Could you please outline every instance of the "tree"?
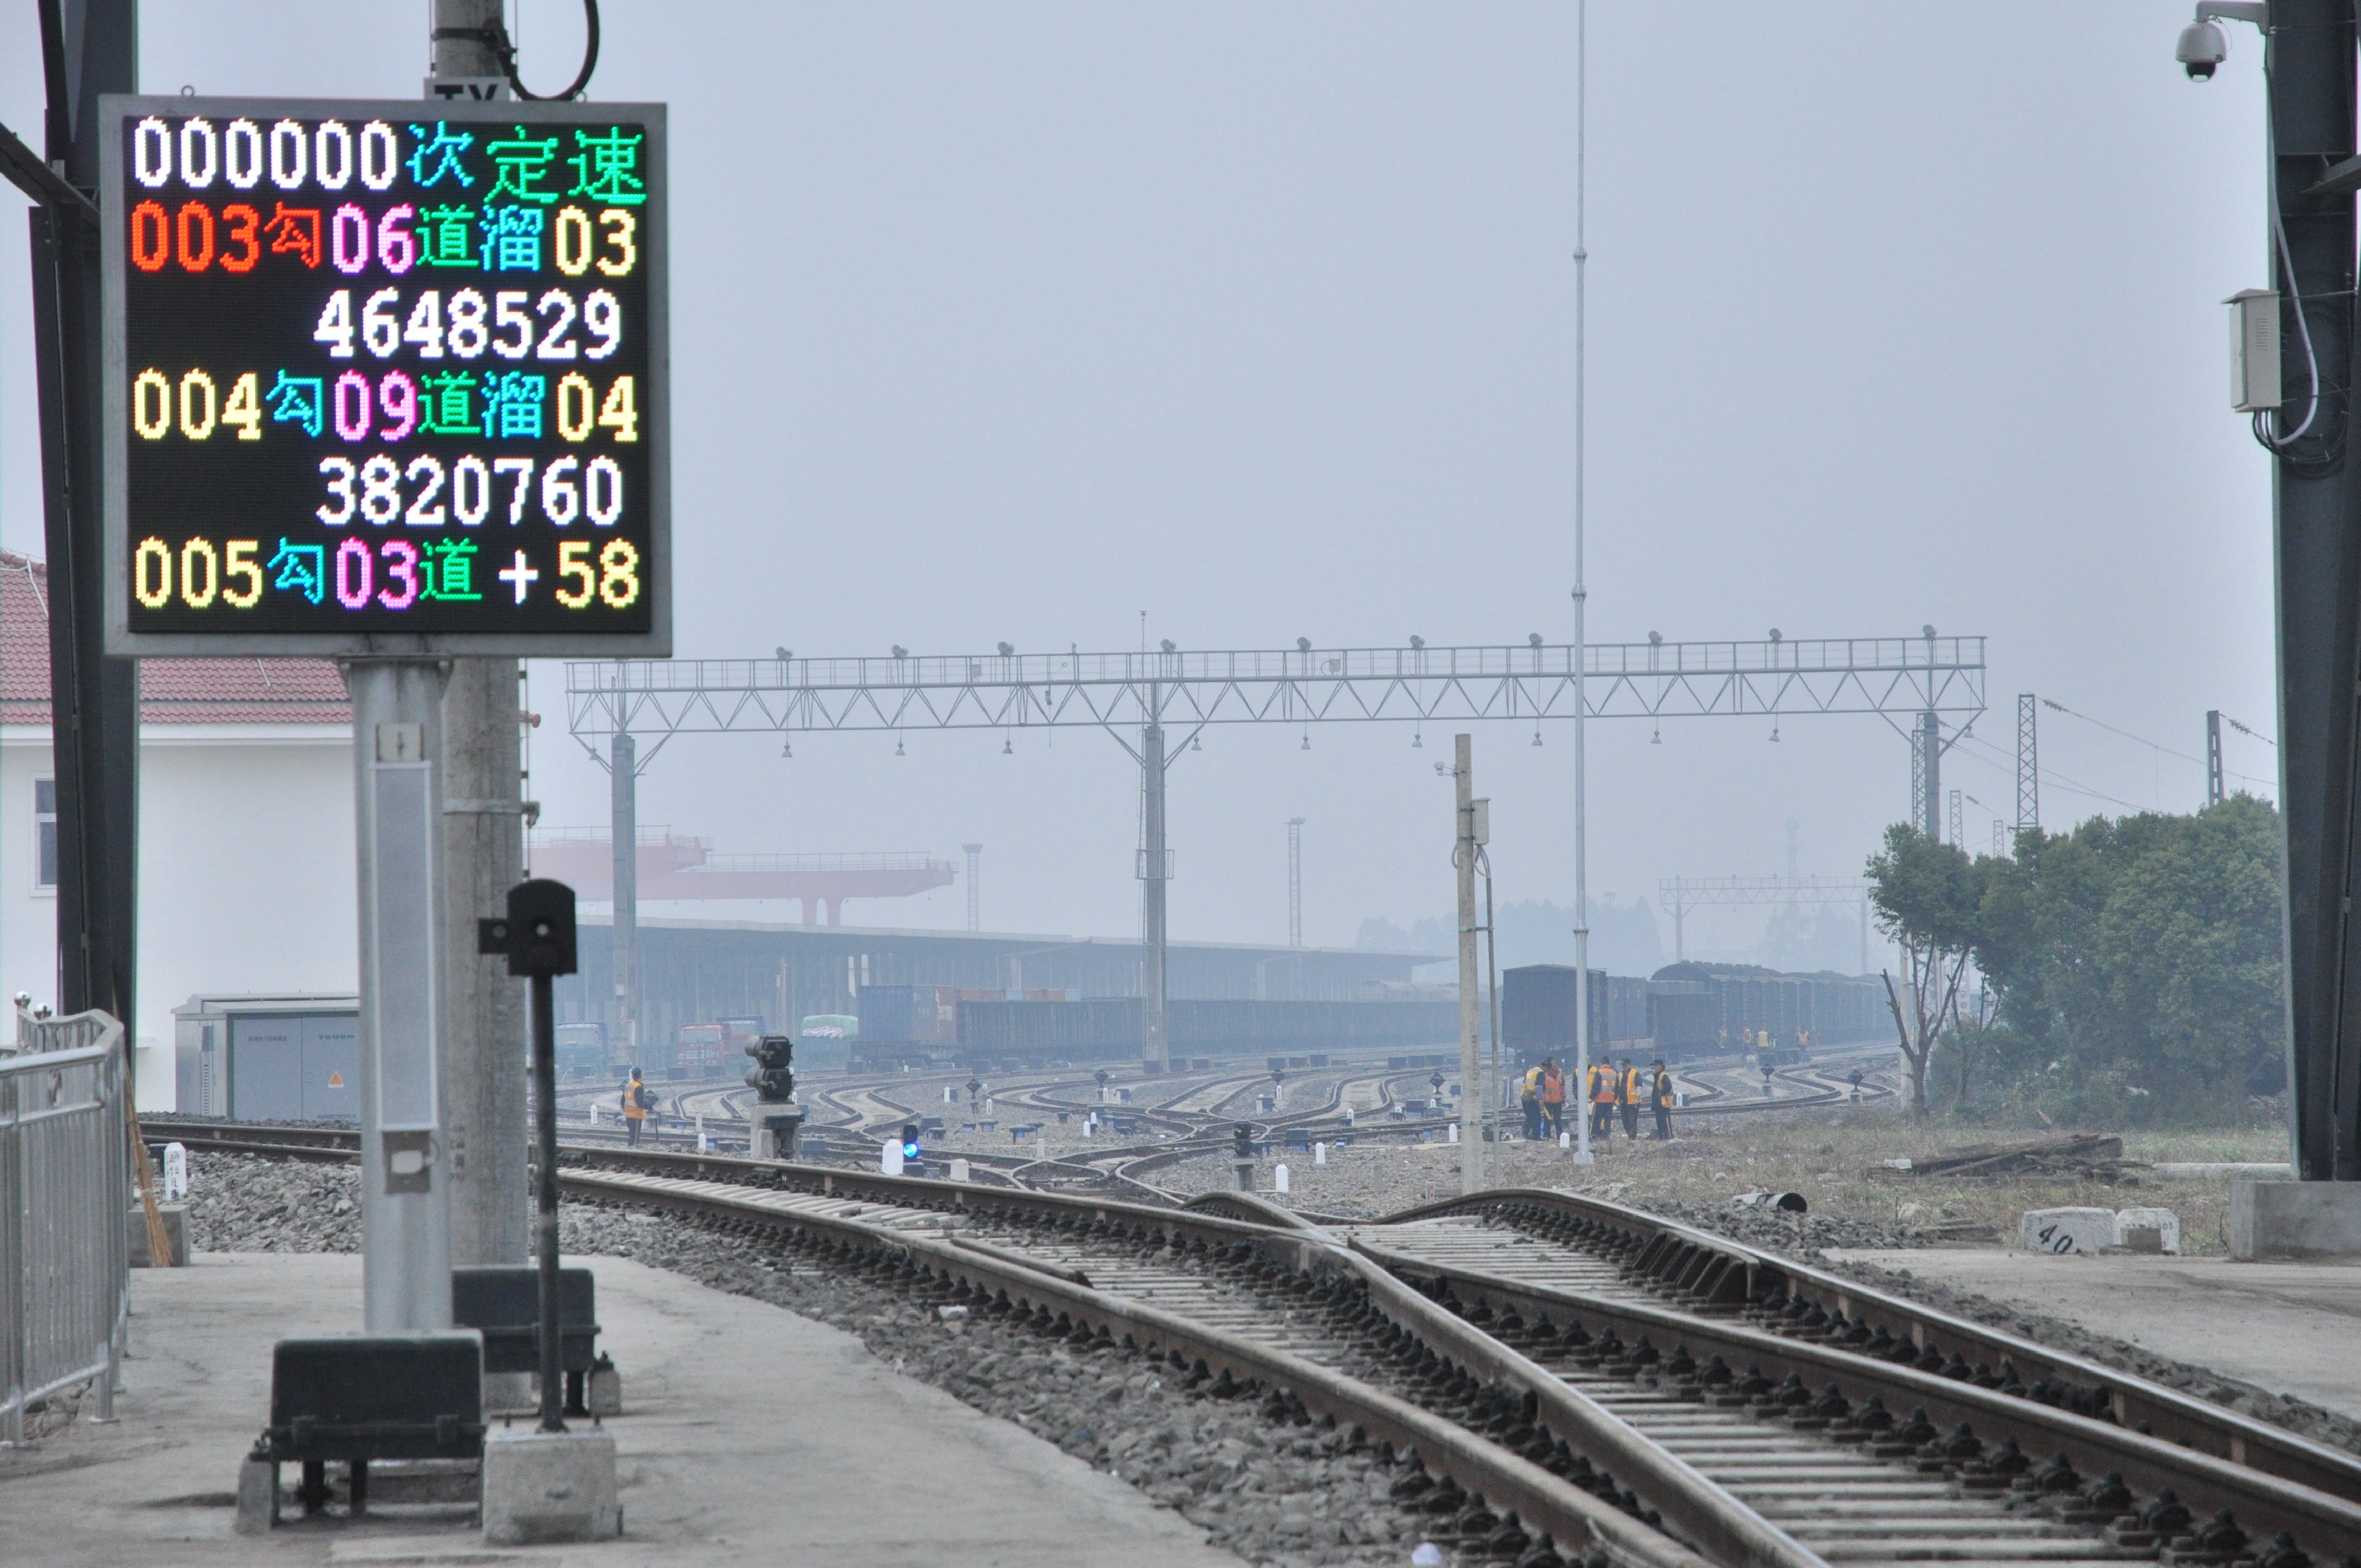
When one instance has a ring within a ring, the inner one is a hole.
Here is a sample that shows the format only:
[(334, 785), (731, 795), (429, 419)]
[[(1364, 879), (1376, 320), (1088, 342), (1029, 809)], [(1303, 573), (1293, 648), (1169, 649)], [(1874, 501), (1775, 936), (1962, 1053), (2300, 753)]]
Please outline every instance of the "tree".
[(2064, 835), (2021, 834), (2015, 864), (1995, 868), (1985, 892), (1984, 938), (1976, 959), (2001, 996), (2000, 1018), (2007, 1032), (2039, 1047), (2030, 1056), (2059, 1066), (2075, 1110), (2213, 1120), (2252, 1094), (2273, 1095), (2284, 1089), (2284, 980), (2277, 817), (2268, 804), (2239, 795), (2191, 816), (2142, 814), (2117, 820), (2093, 817)]
[(1927, 1065), (1947, 1021), (1955, 1025), (1961, 981), (1983, 933), (1982, 906), (1990, 866), (1903, 823), (1888, 828), (1883, 851), (1869, 860), (1866, 872), (1874, 884), (1871, 894), (1877, 927), (1902, 948), (1904, 976), (1898, 992), (1890, 973), (1885, 979), (1896, 1022), (1899, 1046), (1911, 1077), (1911, 1115), (1923, 1120), (1927, 1113), (1926, 1091)]

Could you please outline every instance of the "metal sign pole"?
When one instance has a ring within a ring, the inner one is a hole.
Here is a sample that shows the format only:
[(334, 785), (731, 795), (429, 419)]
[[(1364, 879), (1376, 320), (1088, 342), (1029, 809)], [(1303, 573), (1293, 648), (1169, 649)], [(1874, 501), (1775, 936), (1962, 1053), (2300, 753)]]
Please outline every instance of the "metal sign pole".
[(446, 1329), (451, 1325), (450, 1184), (441, 1104), (440, 1029), (444, 1002), (441, 698), (447, 668), (437, 661), (347, 660), (342, 666), (352, 706), (356, 784), (359, 953), (365, 1326), (371, 1333)]

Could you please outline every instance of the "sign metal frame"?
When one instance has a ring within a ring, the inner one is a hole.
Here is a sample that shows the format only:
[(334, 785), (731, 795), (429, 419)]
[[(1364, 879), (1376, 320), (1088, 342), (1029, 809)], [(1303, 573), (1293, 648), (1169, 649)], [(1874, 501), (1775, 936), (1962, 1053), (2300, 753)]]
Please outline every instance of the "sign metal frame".
[[(673, 633), (670, 457), (668, 142), (665, 104), (650, 103), (250, 97), (103, 94), (100, 108), (104, 384), (107, 389), (103, 411), (105, 652), (114, 657), (225, 657), (289, 656), (377, 659), (457, 656), (609, 658), (669, 658)], [(127, 345), (126, 340), (127, 214), (124, 211), (124, 126), (150, 115), (173, 117), (382, 120), (397, 124), (430, 118), (465, 126), (512, 126), (522, 121), (589, 126), (630, 121), (645, 126), (647, 221), (638, 236), (647, 291), (648, 378), (642, 411), (649, 477), (647, 510), (651, 627), (644, 632), (438, 632), (134, 631), (129, 624)]]

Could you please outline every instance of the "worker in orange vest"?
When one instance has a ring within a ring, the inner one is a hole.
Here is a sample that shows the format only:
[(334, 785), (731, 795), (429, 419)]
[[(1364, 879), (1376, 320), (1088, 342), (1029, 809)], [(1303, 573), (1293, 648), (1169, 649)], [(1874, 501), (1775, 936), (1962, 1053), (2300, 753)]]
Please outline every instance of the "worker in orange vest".
[(1664, 1059), (1658, 1058), (1653, 1064), (1653, 1099), (1655, 1123), (1654, 1138), (1659, 1141), (1670, 1140), (1669, 1114), (1675, 1102), (1675, 1091), (1671, 1076)]
[(1618, 1091), (1618, 1076), (1610, 1062), (1602, 1061), (1592, 1065), (1588, 1090), (1591, 1105), (1593, 1136), (1603, 1139), (1611, 1138)]
[(1630, 1058), (1626, 1057), (1621, 1061), (1619, 1101), (1627, 1138), (1636, 1141), (1638, 1137), (1638, 1117), (1642, 1092), (1641, 1075)]
[(1562, 1132), (1565, 1096), (1565, 1079), (1554, 1058), (1548, 1058), (1543, 1066), (1539, 1089), (1541, 1109), (1549, 1124), (1550, 1135), (1554, 1137)]
[(637, 1067), (631, 1069), (629, 1080), (622, 1092), (622, 1113), (625, 1119), (628, 1146), (636, 1146), (648, 1113), (648, 1092)]

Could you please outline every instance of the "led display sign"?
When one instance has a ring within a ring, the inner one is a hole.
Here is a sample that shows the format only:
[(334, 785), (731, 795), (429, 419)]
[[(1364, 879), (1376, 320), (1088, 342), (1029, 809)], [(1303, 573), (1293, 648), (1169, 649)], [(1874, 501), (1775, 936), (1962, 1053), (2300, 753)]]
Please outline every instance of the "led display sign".
[(104, 182), (109, 651), (119, 654), (384, 653), (664, 654), (670, 652), (664, 109), (661, 105), (109, 97)]

